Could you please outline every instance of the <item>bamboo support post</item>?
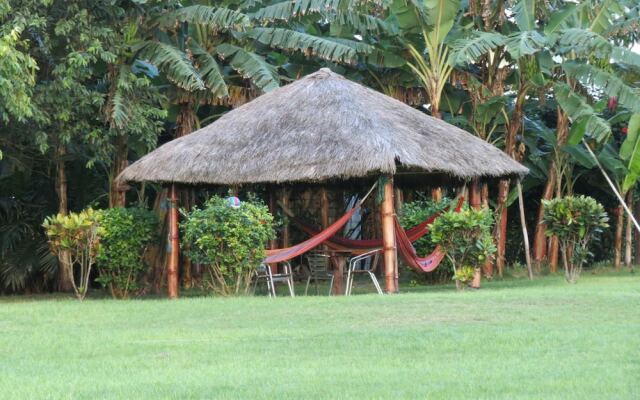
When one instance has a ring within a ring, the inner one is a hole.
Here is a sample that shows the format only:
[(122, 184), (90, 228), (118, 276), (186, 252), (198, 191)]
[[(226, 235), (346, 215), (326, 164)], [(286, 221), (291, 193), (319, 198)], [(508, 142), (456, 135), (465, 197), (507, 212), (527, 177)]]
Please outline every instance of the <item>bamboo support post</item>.
[(381, 206), (381, 219), (382, 225), (384, 269), (385, 289), (386, 293), (391, 294), (396, 292), (397, 288), (395, 284), (395, 278), (397, 258), (394, 229), (394, 201), (393, 178), (389, 175), (384, 185), (384, 199)]
[(176, 184), (172, 184), (170, 188), (170, 216), (169, 238), (170, 248), (167, 269), (167, 290), (169, 298), (178, 298), (178, 276), (179, 254), (178, 208), (178, 200)]
[[(285, 218), (285, 221), (283, 225), (282, 236), (282, 247), (290, 247), (290, 228), (288, 218)], [(283, 188), (281, 194), (281, 203), (284, 209), (289, 209), (289, 191), (285, 188)]]

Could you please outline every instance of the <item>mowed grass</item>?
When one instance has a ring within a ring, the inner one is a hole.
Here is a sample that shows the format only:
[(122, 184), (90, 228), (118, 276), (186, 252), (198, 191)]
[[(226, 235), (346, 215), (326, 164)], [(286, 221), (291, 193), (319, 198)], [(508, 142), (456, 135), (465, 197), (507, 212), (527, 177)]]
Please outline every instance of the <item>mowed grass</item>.
[(347, 398), (514, 399), (640, 399), (640, 277), (623, 273), (614, 275), (595, 276), (584, 274), (578, 285), (565, 284), (561, 276), (542, 277), (531, 283), (526, 280), (491, 282), (478, 292), (455, 293), (449, 286), (393, 296), (361, 295), (348, 298), (322, 297), (217, 299), (202, 297), (176, 300), (88, 300), (82, 303), (72, 300), (0, 300), (0, 398), (12, 399), (65, 398), (232, 398), (255, 399)]

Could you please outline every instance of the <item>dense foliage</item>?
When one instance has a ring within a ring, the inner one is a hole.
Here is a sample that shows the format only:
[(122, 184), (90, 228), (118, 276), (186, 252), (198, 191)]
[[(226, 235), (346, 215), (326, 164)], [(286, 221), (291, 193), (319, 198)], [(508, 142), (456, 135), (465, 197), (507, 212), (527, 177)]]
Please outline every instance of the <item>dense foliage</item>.
[(156, 236), (157, 224), (157, 216), (152, 212), (142, 208), (123, 208), (117, 207), (99, 211), (100, 217), (99, 222), (101, 229), (101, 244), (97, 259), (97, 267), (99, 274), (97, 281), (109, 289), (114, 298), (127, 298), (131, 292), (139, 289), (141, 276), (148, 268), (144, 260), (144, 255), (147, 247)]
[(432, 242), (440, 247), (450, 261), (453, 269), (453, 278), (459, 285), (469, 282), (473, 276), (473, 270), (480, 268), (493, 254), (496, 250), (491, 233), (491, 228), (493, 224), (493, 215), (486, 209), (479, 209), (467, 208), (458, 212), (454, 210), (445, 212), (430, 225)]
[(589, 255), (589, 245), (592, 239), (596, 238), (601, 234), (602, 230), (608, 227), (608, 217), (602, 205), (592, 198), (587, 196), (569, 196), (562, 198), (557, 198), (544, 202), (545, 208), (543, 219), (547, 227), (546, 236), (557, 236), (566, 259), (564, 265), (567, 282), (575, 283), (580, 275), (583, 264)]
[(214, 196), (206, 202), (202, 209), (196, 208), (186, 215), (185, 221), (181, 225), (184, 235), (184, 242), (189, 244), (189, 255), (193, 261), (203, 264), (207, 270), (209, 287), (217, 293), (225, 296), (247, 294), (255, 271), (265, 256), (266, 242), (274, 237), (273, 218), (264, 204), (252, 200), (242, 201), (239, 207), (233, 207), (222, 197)]

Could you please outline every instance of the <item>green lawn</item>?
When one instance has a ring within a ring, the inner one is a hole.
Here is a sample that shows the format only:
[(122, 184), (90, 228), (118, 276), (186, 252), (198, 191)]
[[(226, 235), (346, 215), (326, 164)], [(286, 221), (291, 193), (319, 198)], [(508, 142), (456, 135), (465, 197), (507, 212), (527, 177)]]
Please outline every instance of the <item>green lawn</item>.
[(583, 399), (640, 398), (640, 276), (621, 274), (585, 275), (577, 285), (567, 285), (560, 276), (539, 278), (532, 283), (523, 280), (488, 283), (478, 292), (455, 293), (449, 286), (394, 296), (359, 295), (350, 298), (306, 297), (269, 299), (262, 297), (233, 299), (187, 298), (176, 301), (158, 300), (117, 301), (107, 300), (44, 300), (18, 299), (0, 300), (0, 397), (9, 399), (30, 398), (275, 398), (392, 398), (473, 399), (486, 398)]

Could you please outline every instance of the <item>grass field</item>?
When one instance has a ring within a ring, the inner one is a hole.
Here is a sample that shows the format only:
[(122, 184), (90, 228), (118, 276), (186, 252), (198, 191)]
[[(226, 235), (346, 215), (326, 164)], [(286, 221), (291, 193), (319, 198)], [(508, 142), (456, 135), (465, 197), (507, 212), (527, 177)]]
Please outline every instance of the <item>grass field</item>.
[(176, 301), (158, 300), (113, 301), (109, 300), (37, 300), (21, 298), (0, 299), (0, 398), (12, 399), (63, 398), (243, 398), (248, 399), (271, 398), (383, 398), (478, 399), (482, 398), (585, 399), (640, 399), (640, 276), (624, 274), (585, 275), (577, 285), (567, 285), (560, 276), (540, 278), (531, 283), (526, 280), (491, 282), (478, 292), (455, 293), (449, 286), (394, 296), (361, 295), (348, 298), (306, 297), (269, 299), (261, 297), (233, 299), (187, 298)]

